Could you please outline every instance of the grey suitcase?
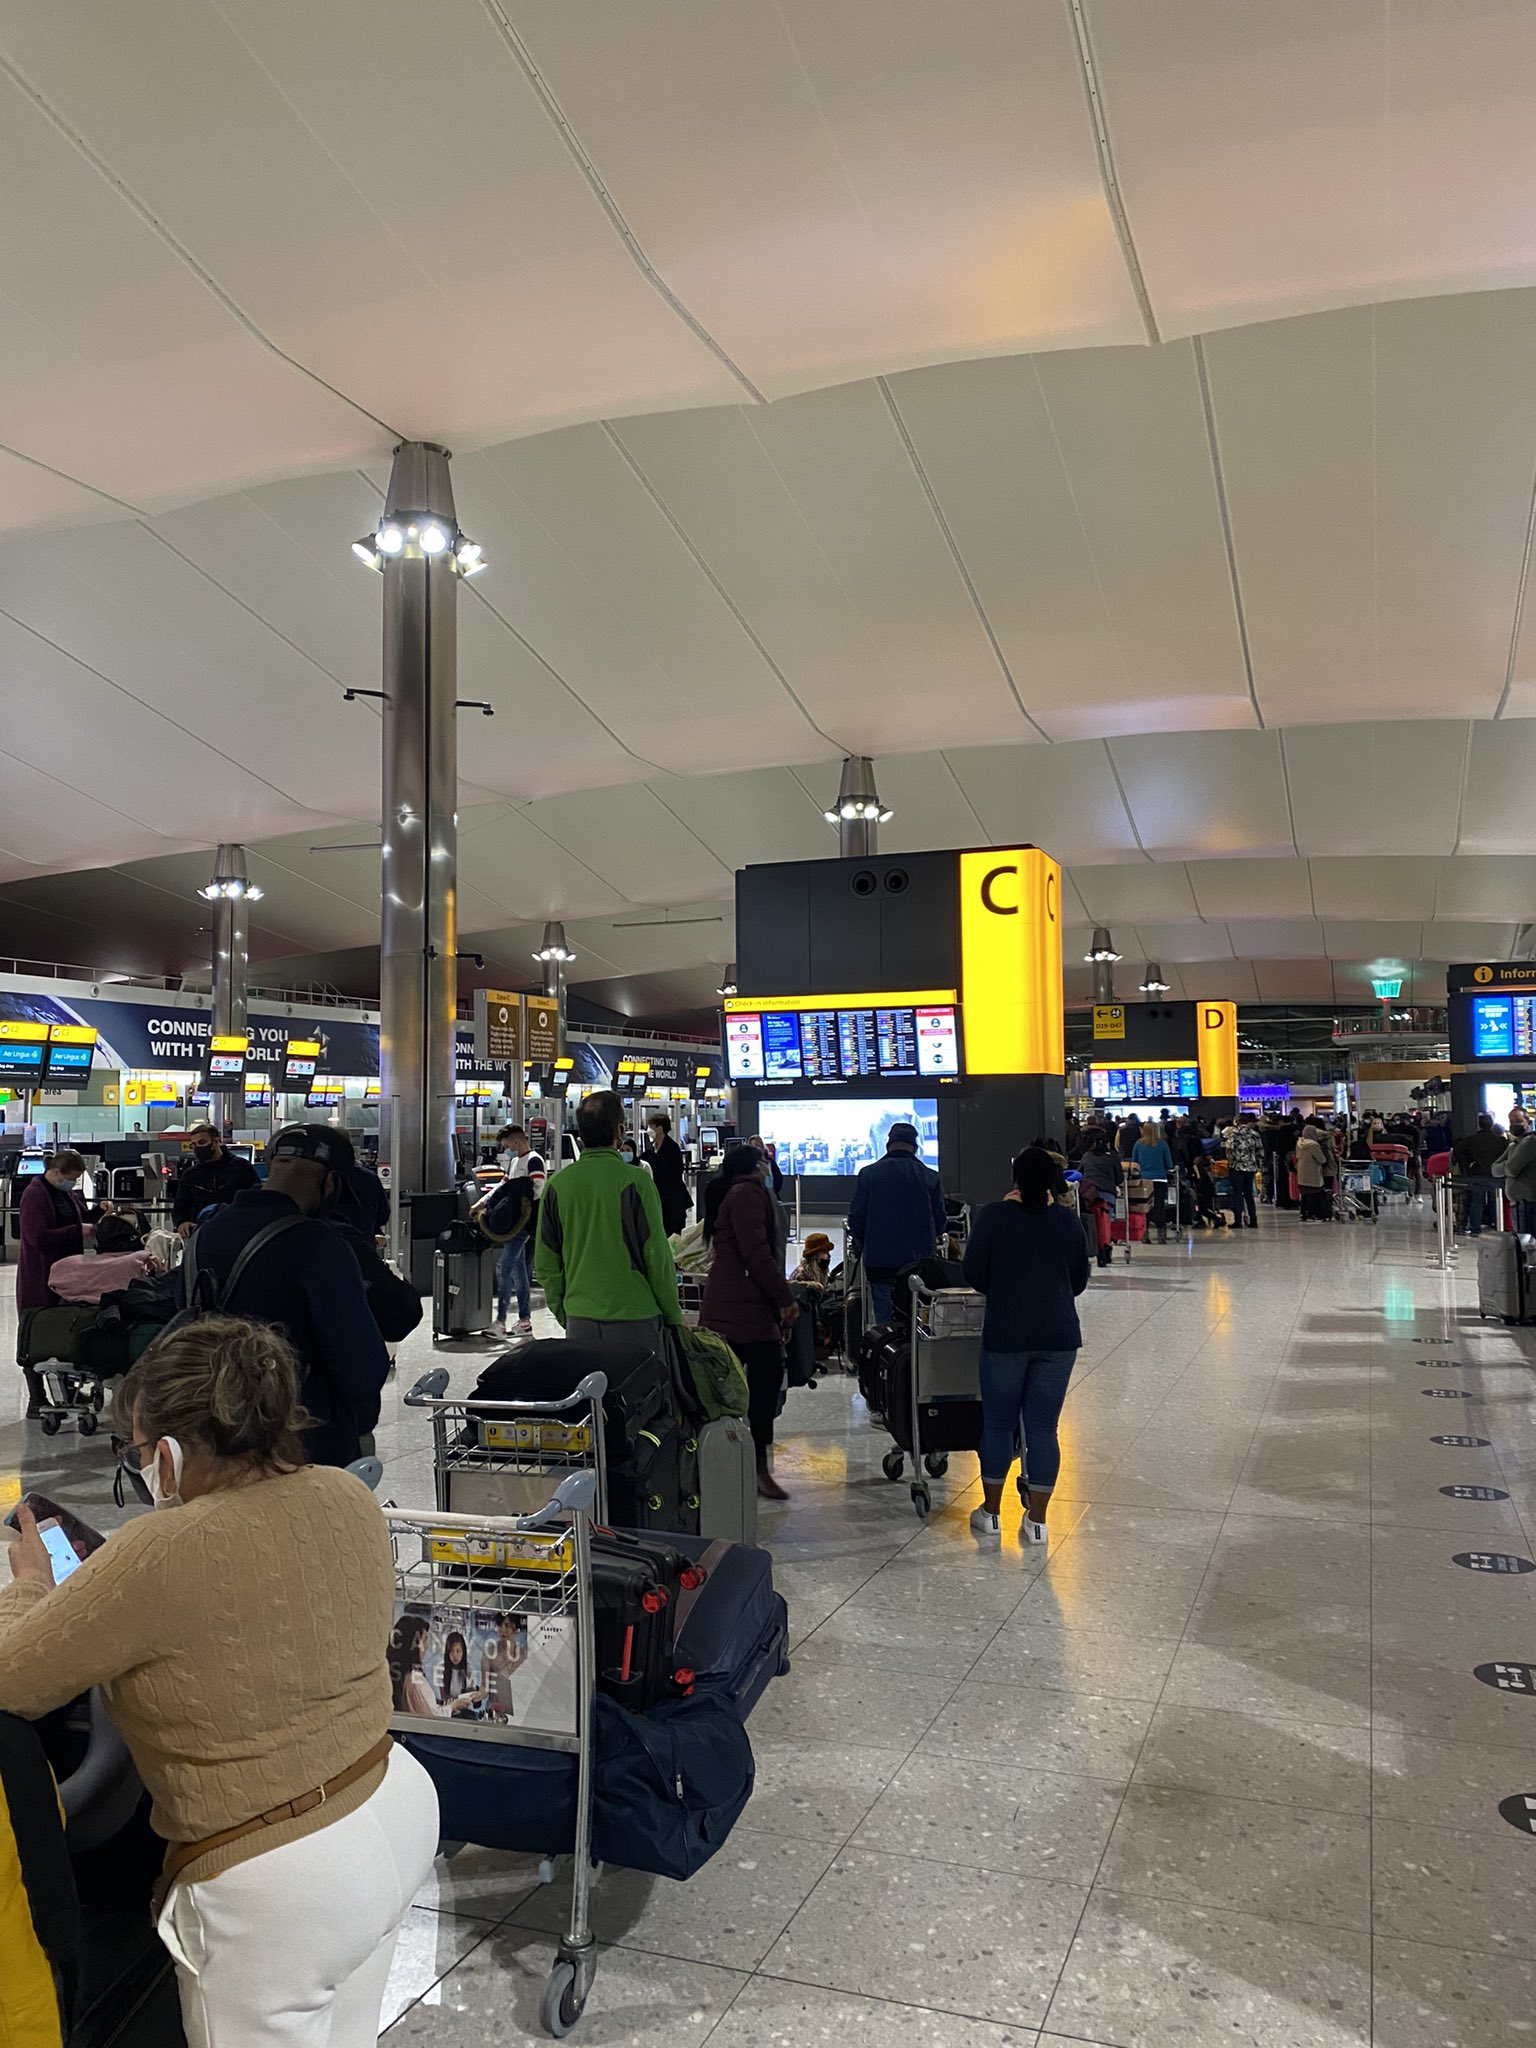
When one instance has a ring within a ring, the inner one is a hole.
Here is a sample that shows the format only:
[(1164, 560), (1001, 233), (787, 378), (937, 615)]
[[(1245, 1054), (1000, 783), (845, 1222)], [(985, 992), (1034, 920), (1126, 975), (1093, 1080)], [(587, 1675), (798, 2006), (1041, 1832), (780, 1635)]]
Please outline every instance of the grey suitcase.
[(434, 1254), (433, 1279), (433, 1342), (442, 1338), (459, 1339), (490, 1330), (494, 1322), (495, 1261), (485, 1254), (490, 1250), (489, 1241), (473, 1226), (460, 1222), (441, 1233)]
[(755, 1449), (746, 1418), (725, 1417), (707, 1424), (699, 1431), (697, 1446), (699, 1513), (698, 1533), (701, 1537), (753, 1546), (757, 1541), (757, 1493)]
[(1480, 1318), (1500, 1320), (1509, 1324), (1523, 1324), (1532, 1318), (1531, 1264), (1536, 1240), (1510, 1232), (1483, 1232), (1477, 1238), (1478, 1284), (1478, 1306)]

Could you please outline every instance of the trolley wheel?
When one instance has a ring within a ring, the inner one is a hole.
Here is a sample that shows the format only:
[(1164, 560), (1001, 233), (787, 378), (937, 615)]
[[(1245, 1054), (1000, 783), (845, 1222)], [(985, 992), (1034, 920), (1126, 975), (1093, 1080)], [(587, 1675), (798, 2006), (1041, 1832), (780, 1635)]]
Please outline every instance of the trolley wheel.
[(39, 1419), (43, 1433), (47, 1436), (53, 1436), (58, 1434), (62, 1425), (62, 1418), (56, 1414), (45, 1414)]
[(99, 1425), (99, 1418), (96, 1412), (89, 1410), (80, 1413), (77, 1425), (80, 1436), (88, 1437), (93, 1435), (97, 1432)]
[(904, 1455), (899, 1449), (886, 1453), (882, 1460), (882, 1472), (887, 1480), (894, 1482), (902, 1477), (905, 1464)]
[(575, 1964), (561, 1959), (553, 1966), (540, 2004), (540, 2023), (546, 2033), (557, 2039), (567, 2037), (580, 2019), (586, 1997), (577, 1990)]
[(925, 1471), (931, 1478), (941, 1478), (946, 1475), (949, 1467), (949, 1458), (947, 1453), (930, 1453), (924, 1455), (923, 1466)]
[(914, 1508), (920, 1520), (926, 1520), (930, 1515), (932, 1503), (931, 1492), (925, 1481), (917, 1481), (912, 1485), (911, 1492)]

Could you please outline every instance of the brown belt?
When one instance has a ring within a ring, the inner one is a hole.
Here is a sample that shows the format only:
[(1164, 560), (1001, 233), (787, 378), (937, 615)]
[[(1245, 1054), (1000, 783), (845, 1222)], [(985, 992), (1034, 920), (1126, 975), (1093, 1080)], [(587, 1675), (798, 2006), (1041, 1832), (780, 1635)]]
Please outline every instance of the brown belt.
[(153, 1895), (153, 1913), (157, 1919), (171, 1888), (182, 1871), (205, 1856), (264, 1829), (302, 1816), (351, 1787), (381, 1763), (388, 1761), (394, 1738), (387, 1733), (365, 1754), (323, 1784), (261, 1814), (200, 1841), (173, 1845), (169, 1850)]

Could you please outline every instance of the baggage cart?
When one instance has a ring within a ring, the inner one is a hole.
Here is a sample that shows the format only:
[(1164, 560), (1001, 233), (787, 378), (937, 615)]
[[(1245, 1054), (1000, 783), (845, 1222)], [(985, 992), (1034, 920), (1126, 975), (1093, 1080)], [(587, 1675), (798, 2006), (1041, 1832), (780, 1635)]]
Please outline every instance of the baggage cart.
[(698, 1328), (702, 1309), (704, 1292), (708, 1275), (678, 1272), (677, 1277), (678, 1298), (684, 1324), (690, 1327)]
[[(475, 1712), (392, 1712), (390, 1728), (403, 1737), (509, 1745), (573, 1755), (577, 1762), (570, 1920), (541, 1998), (540, 2024), (555, 2039), (568, 2035), (581, 2016), (595, 1976), (598, 1956), (590, 1914), (596, 1660), (590, 1531), (597, 1494), (595, 1473), (573, 1470), (541, 1509), (527, 1516), (492, 1517), (386, 1509), (395, 1567), (396, 1622), (390, 1660), (421, 1659), (423, 1642), (483, 1635), (482, 1675), (492, 1647), (506, 1639), (523, 1645), (519, 1662), (500, 1655)], [(497, 1705), (499, 1692), (532, 1663), (537, 1638), (540, 1686), (533, 1704)], [(553, 1882), (554, 1864), (545, 1860), (541, 1880)]]
[(547, 1401), (498, 1401), (472, 1395), (449, 1396), (447, 1370), (439, 1366), (422, 1375), (404, 1397), (405, 1406), (428, 1409), (432, 1416), (435, 1498), (443, 1512), (502, 1515), (534, 1512), (543, 1506), (572, 1473), (593, 1472), (597, 1522), (608, 1522), (608, 1499), (603, 1405), (608, 1383), (602, 1372), (589, 1373), (565, 1398)]
[[(980, 1425), (979, 1355), (986, 1297), (966, 1287), (928, 1289), (914, 1273), (909, 1280), (912, 1302), (910, 1328), (909, 1414), (912, 1502), (920, 1519), (927, 1519), (933, 1505), (930, 1480), (946, 1475), (951, 1449), (976, 1447)], [(902, 1478), (908, 1453), (899, 1442), (882, 1460), (883, 1476), (894, 1482)], [(963, 1442), (949, 1441), (958, 1432)]]

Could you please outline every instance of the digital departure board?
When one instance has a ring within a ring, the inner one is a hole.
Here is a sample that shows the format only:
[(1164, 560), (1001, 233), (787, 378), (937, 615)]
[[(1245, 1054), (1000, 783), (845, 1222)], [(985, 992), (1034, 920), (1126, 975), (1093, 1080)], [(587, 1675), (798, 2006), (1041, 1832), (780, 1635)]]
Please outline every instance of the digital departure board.
[(1472, 997), (1472, 1051), (1475, 1059), (1523, 1060), (1536, 1058), (1536, 997), (1525, 995), (1476, 995)]
[(1090, 1094), (1093, 1099), (1114, 1103), (1166, 1102), (1196, 1099), (1200, 1093), (1199, 1064), (1169, 1066), (1094, 1066), (1090, 1068)]
[(932, 1001), (918, 995), (896, 995), (887, 1002), (873, 995), (856, 1004), (837, 998), (728, 999), (724, 1019), (728, 1077), (732, 1081), (833, 1083), (877, 1079), (951, 1079), (959, 1077), (961, 1035), (953, 992), (942, 992)]

